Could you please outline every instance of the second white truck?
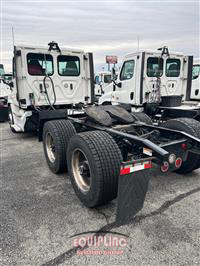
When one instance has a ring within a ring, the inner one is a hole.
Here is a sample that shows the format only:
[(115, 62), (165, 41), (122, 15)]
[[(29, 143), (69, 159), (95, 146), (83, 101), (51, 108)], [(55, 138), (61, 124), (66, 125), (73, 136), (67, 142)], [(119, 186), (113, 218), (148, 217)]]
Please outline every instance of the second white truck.
[(192, 80), (192, 69), (198, 72), (198, 65), (193, 68), (193, 56), (185, 56), (184, 54), (175, 52), (169, 52), (168, 47), (163, 47), (162, 49), (154, 51), (142, 51), (126, 55), (123, 61), (117, 80), (112, 82), (106, 89), (106, 92), (99, 99), (99, 103), (104, 105), (109, 104), (115, 105), (117, 104), (128, 105), (135, 111), (144, 111), (154, 119), (161, 120), (169, 118), (184, 117), (191, 117), (200, 120), (200, 100), (198, 92), (199, 88), (196, 89), (192, 88), (192, 82), (195, 87), (195, 75)]

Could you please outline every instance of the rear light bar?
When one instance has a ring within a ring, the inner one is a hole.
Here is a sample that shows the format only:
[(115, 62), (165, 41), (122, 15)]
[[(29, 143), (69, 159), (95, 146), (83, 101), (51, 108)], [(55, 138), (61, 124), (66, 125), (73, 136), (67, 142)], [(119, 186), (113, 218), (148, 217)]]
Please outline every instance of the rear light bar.
[(137, 161), (134, 163), (130, 163), (130, 165), (126, 165), (126, 166), (123, 165), (121, 166), (120, 175), (124, 175), (139, 171), (146, 169), (149, 169), (153, 167), (152, 165), (152, 161), (150, 160), (146, 161), (144, 161), (138, 162)]

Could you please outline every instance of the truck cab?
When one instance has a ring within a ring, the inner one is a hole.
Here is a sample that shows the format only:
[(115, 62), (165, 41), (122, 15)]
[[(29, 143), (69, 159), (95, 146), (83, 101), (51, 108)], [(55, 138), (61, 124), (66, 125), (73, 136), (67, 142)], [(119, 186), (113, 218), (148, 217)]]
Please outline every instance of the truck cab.
[(200, 59), (194, 59), (192, 73), (192, 81), (191, 96), (191, 100), (196, 100), (200, 101)]
[(95, 96), (99, 97), (100, 96), (105, 92), (105, 87), (107, 87), (112, 81), (111, 76), (111, 72), (109, 71), (99, 71), (101, 72), (97, 72), (95, 76)]
[(8, 99), (11, 92), (10, 86), (9, 85), (11, 81), (12, 83), (12, 75), (10, 74), (5, 74), (4, 68), (3, 64), (0, 64), (0, 121), (7, 121), (8, 119)]
[[(37, 120), (42, 111), (49, 110), (66, 110), (79, 104), (88, 104), (93, 102), (94, 92), (94, 85), (93, 58), (91, 53), (86, 53), (82, 50), (66, 48), (60, 48), (56, 42), (50, 42), (47, 47), (37, 47), (20, 45), (14, 47), (13, 70), (13, 82), (14, 86), (12, 95), (10, 98), (11, 115), (10, 113), (11, 127), (16, 131), (26, 131), (27, 124), (30, 124), (33, 117)], [(37, 129), (37, 121), (31, 124), (31, 128)]]
[(126, 55), (124, 58), (117, 80), (107, 87), (106, 92), (99, 100), (100, 104), (108, 103), (115, 104), (119, 103), (129, 104), (134, 107), (142, 107), (144, 103), (159, 103), (161, 96), (183, 95), (183, 100), (186, 99), (188, 67), (189, 63), (189, 57), (185, 56), (182, 54), (173, 52), (169, 53), (168, 48), (165, 47), (165, 52), (155, 51), (142, 51)]

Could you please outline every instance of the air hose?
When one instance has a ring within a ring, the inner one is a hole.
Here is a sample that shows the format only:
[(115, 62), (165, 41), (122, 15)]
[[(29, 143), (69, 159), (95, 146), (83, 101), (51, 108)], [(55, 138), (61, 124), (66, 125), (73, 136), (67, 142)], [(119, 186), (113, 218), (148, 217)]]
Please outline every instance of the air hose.
[[(54, 106), (56, 102), (56, 96), (54, 84), (52, 78), (50, 76), (46, 75), (43, 80), (44, 90), (47, 96), (47, 99), (49, 104), (51, 108), (55, 110)], [(49, 79), (51, 83), (54, 96), (54, 100), (53, 103), (51, 103), (48, 92), (46, 84), (46, 80), (47, 78)]]

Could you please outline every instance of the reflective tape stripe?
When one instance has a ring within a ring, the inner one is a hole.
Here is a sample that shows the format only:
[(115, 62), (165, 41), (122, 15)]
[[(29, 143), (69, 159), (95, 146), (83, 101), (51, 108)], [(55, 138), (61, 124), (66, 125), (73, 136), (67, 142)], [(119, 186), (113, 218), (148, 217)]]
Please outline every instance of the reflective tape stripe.
[(152, 163), (148, 161), (148, 163), (134, 165), (134, 166), (123, 168), (121, 168), (120, 173), (120, 175), (130, 174), (131, 173), (146, 169), (152, 168)]
[(120, 175), (123, 175), (131, 173), (130, 172), (130, 168), (125, 168), (120, 170)]
[(152, 168), (152, 163), (149, 163), (144, 165), (145, 167), (145, 169)]

